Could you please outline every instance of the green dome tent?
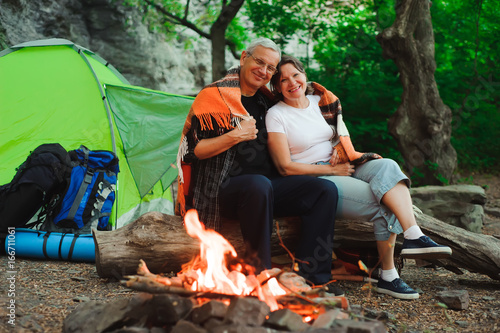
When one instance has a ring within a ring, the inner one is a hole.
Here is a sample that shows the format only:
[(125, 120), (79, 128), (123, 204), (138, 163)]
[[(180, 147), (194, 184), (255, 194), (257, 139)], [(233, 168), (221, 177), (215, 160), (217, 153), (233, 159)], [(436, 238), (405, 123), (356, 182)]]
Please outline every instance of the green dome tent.
[(111, 221), (117, 228), (133, 221), (148, 211), (158, 211), (173, 215), (173, 198), (169, 187), (177, 175), (175, 161), (182, 127), (194, 98), (164, 93), (131, 85), (115, 68), (95, 53), (64, 39), (51, 39), (23, 43), (0, 52), (0, 185), (11, 181), (16, 169), (37, 146), (44, 143), (59, 143), (68, 150), (77, 149), (82, 144), (93, 150), (110, 150), (115, 152), (120, 160), (120, 172), (118, 176), (117, 195)]

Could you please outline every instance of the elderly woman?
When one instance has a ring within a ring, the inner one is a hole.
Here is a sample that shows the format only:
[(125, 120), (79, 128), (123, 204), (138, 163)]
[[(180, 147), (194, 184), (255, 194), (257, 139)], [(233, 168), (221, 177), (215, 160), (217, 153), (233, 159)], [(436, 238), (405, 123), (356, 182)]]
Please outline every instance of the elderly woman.
[(398, 234), (404, 232), (402, 255), (408, 258), (437, 258), (451, 255), (451, 248), (439, 245), (423, 234), (416, 222), (409, 190), (410, 181), (401, 171), (397, 163), (373, 153), (359, 153), (354, 150), (347, 129), (343, 123), (340, 103), (337, 97), (317, 83), (307, 84), (307, 78), (303, 66), (299, 60), (290, 56), (283, 56), (271, 81), (273, 91), (281, 100), (268, 111), (266, 118), (269, 147), (272, 159), (280, 173), (285, 176), (294, 175), (311, 175), (324, 177), (335, 183), (339, 192), (337, 218), (369, 220), (373, 222), (378, 251), (381, 259), (382, 272), (377, 284), (377, 291), (400, 299), (417, 299), (420, 295), (401, 279), (394, 265), (394, 245)]

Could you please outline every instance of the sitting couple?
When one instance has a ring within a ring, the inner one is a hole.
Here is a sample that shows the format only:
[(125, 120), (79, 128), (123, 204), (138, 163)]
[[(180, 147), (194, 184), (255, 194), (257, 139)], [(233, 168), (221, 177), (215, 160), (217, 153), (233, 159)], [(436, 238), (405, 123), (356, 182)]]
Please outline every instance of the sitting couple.
[[(451, 249), (437, 244), (424, 235), (416, 223), (408, 187), (410, 182), (395, 162), (375, 154), (362, 154), (355, 151), (342, 120), (340, 103), (334, 95), (318, 84), (312, 84), (312, 92), (308, 87), (305, 73), (299, 61), (292, 57), (282, 56), (279, 47), (269, 39), (259, 38), (251, 43), (241, 56), (239, 67), (230, 69), (224, 78), (205, 87), (196, 98), (185, 122), (177, 161), (179, 169), (178, 213), (184, 214), (186, 207), (194, 207), (207, 228), (220, 229), (220, 216), (239, 221), (244, 240), (260, 260), (261, 269), (271, 269), (271, 250), (270, 241), (273, 225), (273, 217), (297, 216), (301, 218), (301, 236), (295, 250), (295, 257), (299, 263), (299, 274), (312, 284), (325, 286), (329, 292), (339, 295), (344, 293), (331, 281), (333, 239), (335, 217), (373, 221), (383, 271), (377, 285), (377, 291), (401, 299), (415, 299), (420, 295), (401, 280), (394, 266), (394, 245), (397, 234), (404, 232), (402, 256), (425, 258), (451, 255)], [(191, 166), (189, 175), (183, 172), (185, 162)], [(265, 87), (272, 80), (274, 95)]]

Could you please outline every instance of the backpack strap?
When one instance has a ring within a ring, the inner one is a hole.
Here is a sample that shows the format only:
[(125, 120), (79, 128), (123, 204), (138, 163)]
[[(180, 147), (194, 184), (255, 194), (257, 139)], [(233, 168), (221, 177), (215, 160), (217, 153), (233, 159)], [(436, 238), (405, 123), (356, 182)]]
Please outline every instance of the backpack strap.
[(70, 247), (68, 255), (68, 259), (66, 260), (71, 261), (73, 252), (76, 242), (76, 241), (79, 236), (79, 234), (75, 234), (72, 236), (74, 236), (71, 244)]
[(86, 173), (71, 207), (68, 213), (67, 219), (73, 220), (78, 210), (80, 204), (83, 198), (88, 187), (92, 181), (94, 173), (95, 172), (88, 167), (88, 162), (90, 150), (84, 146), (79, 147), (85, 154), (83, 165), (86, 169)]
[(62, 253), (62, 246), (64, 238), (66, 235), (66, 233), (63, 233), (61, 236), (61, 237), (58, 250), (58, 256), (60, 260), (63, 260)]
[(48, 259), (50, 259), (47, 253), (47, 242), (49, 237), (51, 233), (52, 232), (46, 232), (43, 237), (44, 238), (43, 245), (43, 252), (44, 256)]
[[(70, 246), (68, 253), (68, 258), (66, 260), (71, 261), (74, 249), (77, 239), (79, 236), (79, 234), (73, 234), (73, 239)], [(60, 240), (59, 245), (58, 252), (58, 256), (60, 260), (63, 260), (62, 252), (62, 248), (63, 242), (65, 236), (69, 234), (63, 233)], [(44, 236), (44, 241), (43, 248), (44, 254), (49, 260), (49, 258), (46, 252), (46, 245), (48, 237), (48, 235), (51, 232), (47, 232)]]

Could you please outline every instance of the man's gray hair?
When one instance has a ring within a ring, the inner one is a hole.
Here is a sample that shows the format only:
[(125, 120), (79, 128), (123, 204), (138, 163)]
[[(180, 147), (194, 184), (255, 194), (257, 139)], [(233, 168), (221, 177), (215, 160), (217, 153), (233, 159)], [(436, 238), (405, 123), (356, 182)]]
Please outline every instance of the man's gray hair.
[(252, 55), (256, 48), (256, 47), (261, 46), (267, 48), (269, 48), (275, 51), (279, 54), (281, 60), (281, 51), (279, 46), (274, 42), (268, 38), (260, 37), (261, 38), (254, 39), (248, 46), (246, 50), (247, 53), (251, 53)]

